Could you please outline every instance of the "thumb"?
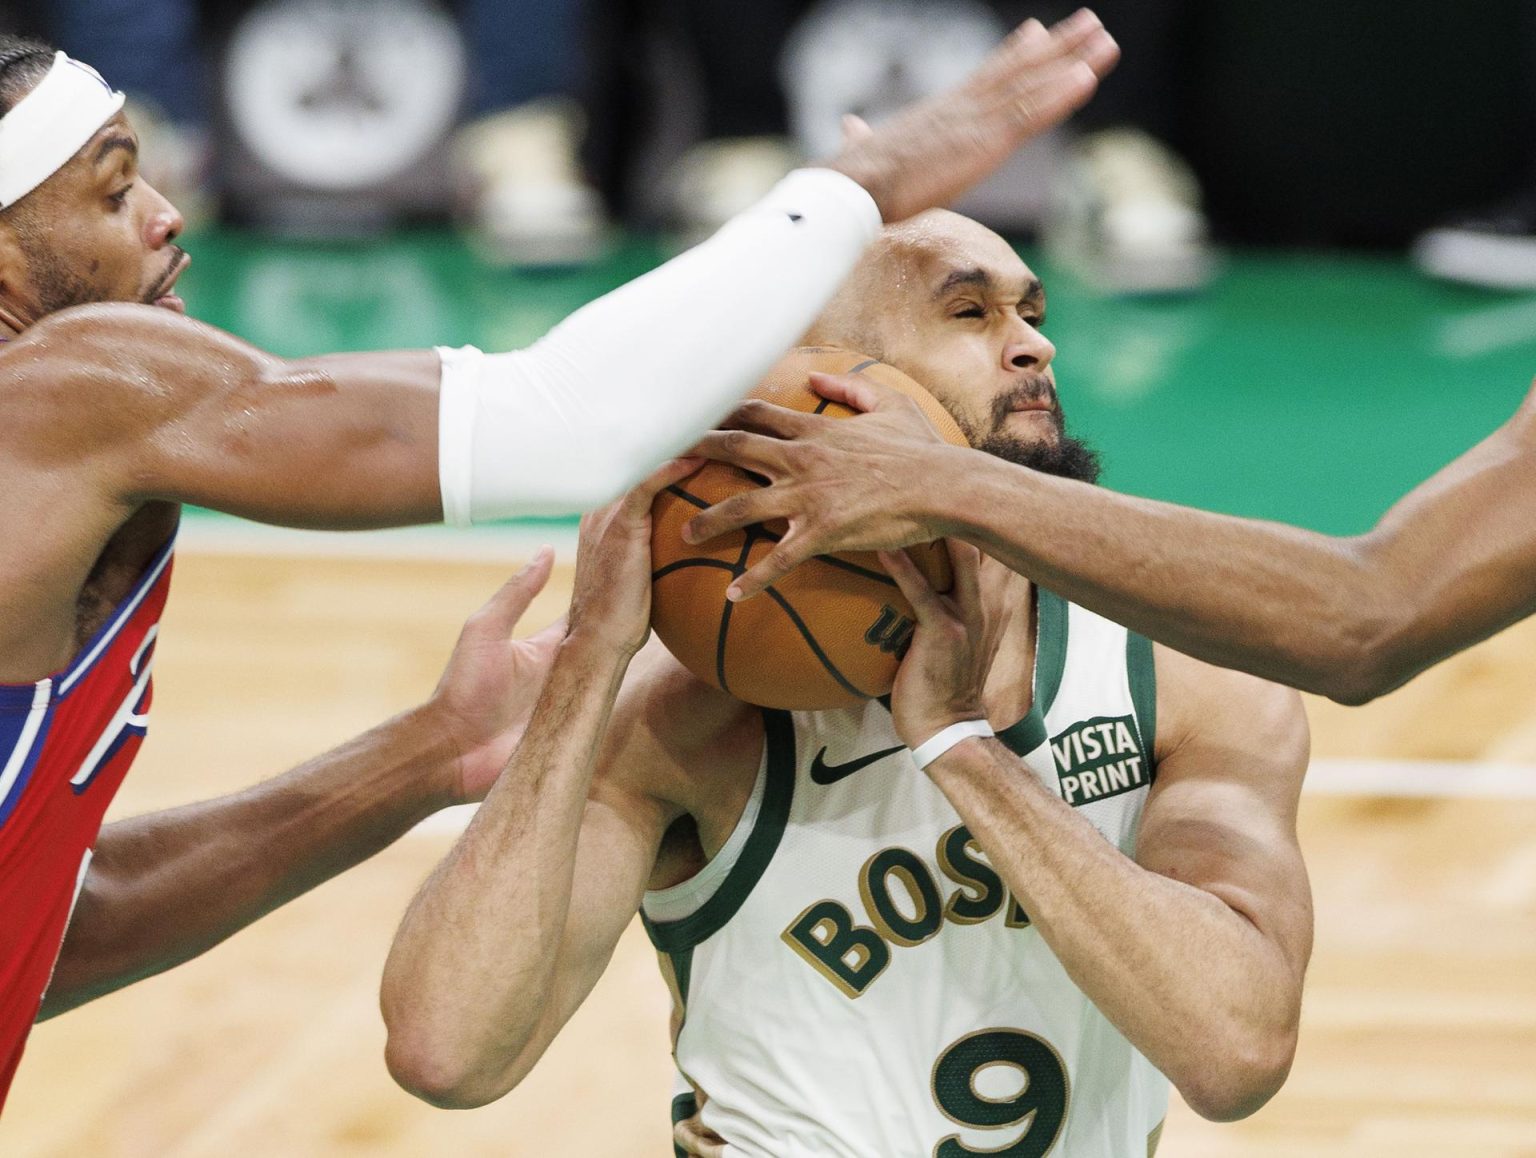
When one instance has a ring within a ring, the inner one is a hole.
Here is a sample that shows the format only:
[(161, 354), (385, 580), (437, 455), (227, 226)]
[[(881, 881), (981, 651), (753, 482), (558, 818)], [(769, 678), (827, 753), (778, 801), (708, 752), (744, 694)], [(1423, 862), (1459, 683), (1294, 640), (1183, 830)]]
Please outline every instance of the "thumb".
[(682, 481), (698, 471), (708, 462), (700, 456), (684, 456), (667, 461), (628, 493), (624, 501), (625, 512), (632, 517), (648, 514), (657, 496), (665, 489)]
[(508, 638), (534, 598), (541, 592), (551, 575), (554, 558), (554, 549), (546, 544), (540, 548), (531, 561), (513, 575), (482, 608), (475, 618), (485, 631), (494, 637)]
[(858, 145), (872, 137), (874, 132), (870, 125), (860, 116), (850, 113), (844, 115), (841, 120), (841, 126), (843, 137), (842, 144), (845, 149)]

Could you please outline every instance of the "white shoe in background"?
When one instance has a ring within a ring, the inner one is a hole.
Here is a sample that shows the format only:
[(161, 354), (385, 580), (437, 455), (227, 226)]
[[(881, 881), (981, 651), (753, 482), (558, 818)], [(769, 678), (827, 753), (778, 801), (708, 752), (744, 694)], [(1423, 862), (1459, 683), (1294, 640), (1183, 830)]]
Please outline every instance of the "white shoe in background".
[(477, 249), (493, 263), (538, 266), (578, 265), (601, 260), (609, 244), (609, 226), (601, 197), (582, 174), (577, 156), (586, 121), (575, 102), (559, 98), (537, 101), (480, 118), (457, 133), (453, 150), (463, 202), (462, 216)]
[(1189, 292), (1209, 283), (1217, 264), (1211, 247), (1197, 180), (1187, 165), (1156, 139), (1135, 129), (1110, 129), (1086, 137), (1071, 147), (1041, 235), (1050, 257), (1092, 287), (1111, 294), (1147, 294)]
[(787, 139), (774, 136), (711, 139), (692, 146), (678, 161), (672, 173), (672, 217), (688, 245), (704, 239), (732, 217), (759, 201), (776, 183), (801, 163), (799, 155)]
[(1497, 204), (1454, 217), (1431, 228), (1416, 239), (1410, 254), (1421, 271), (1431, 276), (1488, 289), (1529, 292), (1536, 289), (1536, 193), (1524, 192)]

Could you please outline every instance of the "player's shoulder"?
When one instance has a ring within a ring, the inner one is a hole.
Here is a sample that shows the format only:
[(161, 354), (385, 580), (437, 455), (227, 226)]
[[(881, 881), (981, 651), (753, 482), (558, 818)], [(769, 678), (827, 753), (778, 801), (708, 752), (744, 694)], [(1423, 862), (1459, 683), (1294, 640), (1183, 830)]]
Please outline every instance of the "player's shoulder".
[(1303, 764), (1311, 738), (1302, 699), (1294, 689), (1245, 673), (1208, 664), (1162, 644), (1154, 644), (1152, 649), (1157, 681), (1158, 760), (1190, 742), (1231, 744), (1235, 749), (1264, 750), (1295, 755)]
[(74, 357), (75, 352), (116, 344), (139, 335), (159, 336), (197, 324), (182, 316), (166, 309), (131, 303), (95, 303), (67, 308), (50, 314), (30, 326), (11, 343), (7, 353), (50, 356), (62, 361)]
[(207, 328), (164, 309), (134, 304), (100, 303), (64, 309), (41, 319), (0, 348), (0, 393), (12, 406), (26, 401), (45, 407), (51, 398), (60, 402), (64, 411), (86, 413), (82, 402), (104, 391), (122, 388), (164, 390), (166, 383), (145, 379), (143, 354), (158, 359), (189, 330)]

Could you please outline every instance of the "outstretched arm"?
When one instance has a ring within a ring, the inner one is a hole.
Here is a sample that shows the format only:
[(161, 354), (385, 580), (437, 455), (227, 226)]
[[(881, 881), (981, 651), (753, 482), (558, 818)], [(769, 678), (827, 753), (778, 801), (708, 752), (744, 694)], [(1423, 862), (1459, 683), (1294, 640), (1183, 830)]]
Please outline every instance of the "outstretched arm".
[(285, 775), (231, 796), (110, 824), (100, 834), (40, 1016), (53, 1016), (195, 957), (266, 914), (386, 847), (422, 818), (449, 804), (482, 797), (521, 734), (563, 629), (557, 626), (527, 640), (511, 641), (512, 628), (549, 575), (552, 556), (547, 551), (517, 575), (467, 624), (436, 694), (427, 702)]
[(1353, 704), (1391, 691), (1431, 665), (1536, 612), (1536, 393), (1506, 425), (1401, 500), (1368, 535), (1341, 539), (1279, 524), (1224, 516), (1128, 496), (1045, 475), (939, 442), (914, 405), (863, 380), (818, 378), (818, 390), (870, 412), (851, 420), (822, 419), (749, 403), (736, 417), (740, 430), (706, 437), (705, 452), (765, 474), (775, 485), (728, 501), (693, 520), (699, 538), (764, 519), (789, 518), (791, 529), (772, 555), (737, 582), (748, 597), (808, 557), (833, 551), (890, 548), (947, 535), (963, 538), (1069, 599), (1191, 655)]
[(1515, 419), (1395, 504), (1369, 534), (1341, 539), (1280, 524), (1229, 517), (1130, 497), (1017, 469), (975, 471), (969, 498), (1002, 514), (987, 526), (953, 508), (939, 522), (1065, 596), (1189, 654), (1357, 705), (1401, 686), (1421, 671), (1536, 612), (1536, 414), (1527, 407)]
[(958, 89), (912, 106), (872, 133), (861, 134), (823, 168), (799, 171), (703, 245), (583, 309), (530, 349), (512, 354), (438, 356), (422, 352), (280, 360), (212, 330), (145, 307), (95, 306), (56, 315), (28, 331), (7, 354), (7, 413), (26, 427), (0, 445), (55, 472), (70, 470), (72, 491), (93, 490), (115, 512), (153, 498), (193, 502), (272, 522), (340, 528), (577, 512), (610, 500), (718, 419), (814, 320), (885, 220), (900, 219), (955, 197), (1087, 100), (1118, 51), (1095, 17), (1083, 11), (1050, 30), (1028, 21)]
[[(1307, 730), (1299, 699), (1291, 692), (1158, 649), (1158, 775), (1143, 812), (1135, 861), (1125, 856), (996, 739), (965, 739), (928, 765), (928, 775), (947, 796), (1068, 973), (1108, 1019), (1175, 1084), (1198, 1114), (1221, 1121), (1251, 1115), (1281, 1087), (1294, 1056), (1304, 970), (1311, 948), (1311, 900), (1295, 831), (1296, 808), (1307, 757)], [(892, 717), (904, 741), (913, 748), (953, 722), (983, 716), (980, 694), (988, 665), (984, 618), (976, 593), (974, 548), (955, 545), (956, 585), (952, 600), (935, 595), (906, 556), (885, 556), (918, 615), (918, 625), (892, 694)]]

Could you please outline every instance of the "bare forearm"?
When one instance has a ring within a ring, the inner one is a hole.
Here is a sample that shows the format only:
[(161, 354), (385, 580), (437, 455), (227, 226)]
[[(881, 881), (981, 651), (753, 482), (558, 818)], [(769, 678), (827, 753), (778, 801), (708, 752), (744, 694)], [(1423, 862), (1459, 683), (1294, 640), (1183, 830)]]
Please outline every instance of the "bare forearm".
[(1374, 571), (1359, 541), (1335, 539), (1275, 524), (1248, 521), (1136, 498), (1032, 472), (997, 460), (967, 454), (962, 497), (937, 486), (930, 492), (945, 504), (943, 524), (990, 555), (1067, 598), (1188, 654), (1313, 690), (1329, 691), (1347, 657), (1366, 650), (1381, 627), (1361, 614), (1375, 604), (1361, 596), (1373, 585)]
[(1212, 894), (1143, 869), (1112, 846), (1084, 819), (1047, 790), (998, 742), (972, 740), (956, 746), (929, 770), (1066, 970), (1106, 1017), (1209, 1117), (1233, 1117), (1250, 1112), (1270, 1094), (1272, 1075), (1288, 1068), (1288, 1052), (1278, 1061), (1270, 1054), (1291, 1037), (1300, 985), (1280, 951), (1247, 920)]
[(379, 851), (445, 803), (457, 752), (423, 709), (399, 717), (281, 777), (232, 796), (110, 824), (103, 830), (42, 1013), (51, 1016), (194, 958), (267, 913)]
[(1362, 702), (1399, 685), (1431, 664), (1491, 634), (1536, 609), (1533, 563), (1532, 455), (1517, 424), (1510, 425), (1406, 497), (1366, 537), (1336, 538), (1278, 524), (1229, 517), (1126, 496), (962, 452), (945, 456), (948, 485), (926, 488), (944, 506), (935, 519), (937, 529), (961, 535), (1018, 570), (1072, 600), (1191, 655), (1348, 702)]
[(577, 841), (595, 759), (627, 662), (626, 654), (572, 637), (563, 646), (525, 737), (460, 842), (428, 880), (405, 915), (385, 968), (380, 1000), (390, 1035), (387, 1057), (393, 1071), (425, 1098), (460, 1104), (493, 1100), (517, 1081), (542, 1047), (537, 1031), (550, 1010), (555, 967), (570, 905)]

